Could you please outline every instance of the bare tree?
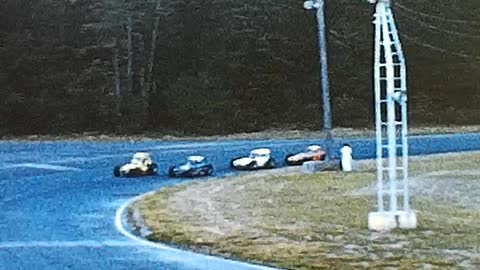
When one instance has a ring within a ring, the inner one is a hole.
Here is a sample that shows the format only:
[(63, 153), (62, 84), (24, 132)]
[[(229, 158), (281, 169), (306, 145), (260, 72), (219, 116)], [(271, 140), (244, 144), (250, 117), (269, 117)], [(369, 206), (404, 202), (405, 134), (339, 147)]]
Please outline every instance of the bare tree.
[(128, 12), (127, 33), (128, 36), (127, 41), (128, 65), (127, 63), (127, 75), (128, 91), (131, 95), (132, 91), (133, 85), (133, 54), (132, 33), (133, 24), (132, 19), (132, 11), (129, 7)]
[(148, 98), (152, 90), (151, 87), (155, 85), (153, 83), (152, 85), (153, 77), (153, 69), (155, 56), (156, 46), (156, 42), (160, 20), (160, 0), (156, 0), (155, 18), (153, 27), (152, 32), (151, 48), (147, 66), (147, 72), (145, 90), (145, 97)]
[(118, 98), (122, 97), (121, 96), (120, 74), (119, 63), (119, 47), (117, 39), (115, 39), (115, 46), (113, 50), (113, 64), (115, 80), (115, 96)]
[(121, 116), (121, 86), (120, 82), (121, 82), (120, 76), (119, 61), (119, 47), (117, 39), (115, 39), (115, 46), (113, 49), (113, 63), (115, 82), (114, 80), (115, 86), (115, 94), (116, 98), (115, 105), (115, 113), (117, 116)]

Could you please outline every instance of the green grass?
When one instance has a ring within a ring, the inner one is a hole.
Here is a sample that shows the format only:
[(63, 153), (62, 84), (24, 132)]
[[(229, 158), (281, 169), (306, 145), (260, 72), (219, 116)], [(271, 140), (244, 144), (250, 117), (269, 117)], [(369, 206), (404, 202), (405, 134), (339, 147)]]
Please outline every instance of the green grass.
[[(147, 226), (153, 231), (150, 240), (163, 242), (201, 252), (289, 269), (383, 269), (390, 267), (401, 269), (417, 269), (428, 266), (437, 269), (480, 268), (480, 260), (474, 256), (480, 248), (480, 212), (478, 207), (460, 207), (453, 201), (456, 197), (437, 198), (435, 194), (416, 196), (412, 201), (413, 207), (418, 210), (419, 226), (417, 230), (399, 231), (382, 234), (367, 231), (367, 213), (373, 210), (376, 198), (372, 195), (357, 195), (353, 192), (372, 184), (375, 175), (370, 164), (366, 164), (361, 171), (349, 174), (330, 172), (309, 175), (295, 174), (269, 176), (262, 173), (219, 181), (198, 182), (159, 191), (137, 203)], [(427, 181), (420, 188), (426, 191), (434, 187), (455, 191), (455, 185), (448, 186), (448, 182), (438, 182), (434, 179), (420, 178), (422, 174), (439, 171), (477, 169), (480, 159), (480, 153), (462, 154), (413, 159), (411, 163), (412, 174), (420, 177), (415, 181)], [(469, 176), (465, 179), (455, 179), (468, 187), (461, 196), (467, 197), (480, 188), (480, 184)]]

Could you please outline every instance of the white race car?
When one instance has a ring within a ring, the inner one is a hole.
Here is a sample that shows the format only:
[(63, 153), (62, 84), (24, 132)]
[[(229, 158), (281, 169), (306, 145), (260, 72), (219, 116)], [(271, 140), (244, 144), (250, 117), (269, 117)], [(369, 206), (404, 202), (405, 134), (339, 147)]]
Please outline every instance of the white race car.
[(157, 164), (152, 161), (151, 153), (141, 152), (136, 152), (133, 156), (130, 162), (124, 165), (120, 166), (115, 166), (114, 171), (114, 176), (119, 177), (134, 177), (156, 175), (157, 173)]
[(271, 156), (271, 149), (261, 148), (259, 149), (255, 149), (251, 151), (249, 157), (236, 158), (231, 161), (231, 167), (238, 170), (248, 170), (267, 169), (271, 169), (275, 167), (275, 160)]

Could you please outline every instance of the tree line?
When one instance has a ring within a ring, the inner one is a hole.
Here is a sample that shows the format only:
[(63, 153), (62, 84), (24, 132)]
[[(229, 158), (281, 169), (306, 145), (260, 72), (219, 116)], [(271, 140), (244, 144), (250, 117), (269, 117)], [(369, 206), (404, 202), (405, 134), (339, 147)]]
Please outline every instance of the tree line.
[[(179, 132), (187, 134), (215, 134), (256, 131), (271, 128), (319, 129), (322, 125), (317, 36), (315, 13), (302, 9), (302, 1), (290, 0), (235, 1), (231, 0), (129, 0), (5, 0), (0, 3), (0, 134), (55, 134), (92, 131), (111, 133), (162, 132)], [(442, 3), (432, 0), (425, 1), (397, 0), (393, 7), (407, 59), (409, 82), (409, 114), (413, 125), (462, 124), (478, 124), (480, 109), (480, 7), (477, 0), (453, 1)], [(372, 71), (373, 6), (354, 0), (326, 1), (329, 66), (334, 127), (371, 127), (373, 122)]]

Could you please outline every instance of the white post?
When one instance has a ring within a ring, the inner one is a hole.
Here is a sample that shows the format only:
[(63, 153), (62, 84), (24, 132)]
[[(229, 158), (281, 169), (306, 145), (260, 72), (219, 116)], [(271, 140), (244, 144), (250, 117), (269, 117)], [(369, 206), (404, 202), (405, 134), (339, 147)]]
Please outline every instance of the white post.
[[(388, 147), (388, 162), (389, 174), (390, 196), (390, 203), (389, 211), (393, 212), (397, 211), (397, 185), (396, 181), (397, 173), (397, 161), (396, 129), (395, 100), (393, 99), (395, 86), (394, 75), (394, 71), (391, 45), (392, 47), (392, 43), (388, 24), (385, 20), (382, 24), (383, 44), (385, 56), (386, 78), (387, 86), (386, 84), (387, 114), (387, 125)], [(385, 7), (382, 7), (383, 11), (383, 18), (386, 19)], [(378, 4), (383, 6), (383, 2)]]
[(374, 25), (375, 23), (375, 37), (374, 60), (374, 86), (375, 104), (375, 108), (376, 142), (377, 142), (376, 146), (377, 178), (377, 205), (379, 213), (384, 211), (383, 192), (383, 182), (382, 149), (382, 132), (381, 101), (381, 97), (380, 93), (381, 89), (380, 80), (380, 72), (381, 30), (382, 11), (378, 5), (376, 9)]

